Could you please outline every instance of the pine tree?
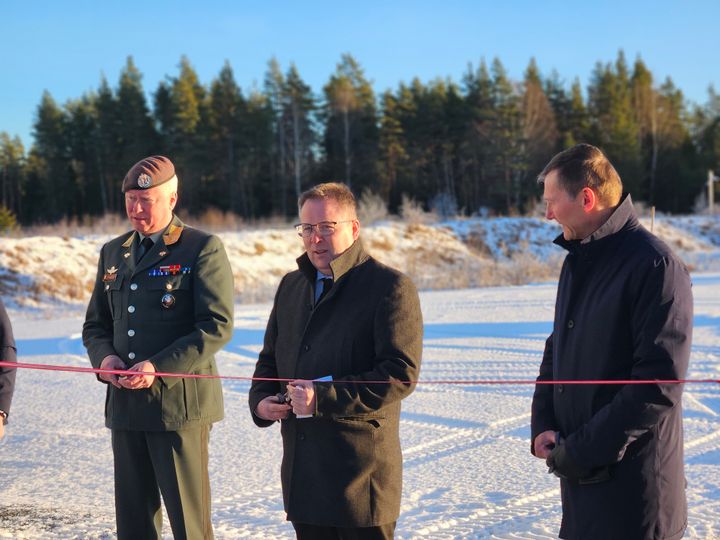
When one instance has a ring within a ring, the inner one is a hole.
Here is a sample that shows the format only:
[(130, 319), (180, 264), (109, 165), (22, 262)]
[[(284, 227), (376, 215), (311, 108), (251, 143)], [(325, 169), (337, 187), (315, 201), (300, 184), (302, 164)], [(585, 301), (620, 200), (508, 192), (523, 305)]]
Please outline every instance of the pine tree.
[(312, 125), (313, 121), (311, 115), (315, 108), (315, 102), (310, 88), (301, 78), (295, 65), (292, 63), (285, 79), (284, 92), (284, 120), (288, 125), (288, 131), (291, 136), (288, 141), (289, 153), (291, 157), (294, 182), (294, 191), (295, 199), (299, 198), (303, 187), (303, 176), (308, 174), (312, 161), (312, 148), (315, 143), (316, 136)]
[(119, 212), (123, 210), (120, 198), (120, 186), (117, 180), (124, 177), (123, 164), (120, 160), (120, 126), (121, 120), (116, 99), (104, 76), (103, 76), (95, 99), (96, 121), (94, 139), (100, 197), (103, 213), (112, 212)]
[(243, 196), (238, 202), (238, 196), (243, 194), (238, 185), (240, 180), (238, 162), (242, 159), (239, 150), (243, 144), (241, 126), (246, 107), (241, 91), (235, 80), (231, 65), (226, 61), (218, 76), (211, 84), (209, 96), (209, 116), (212, 144), (210, 155), (209, 173), (218, 178), (217, 191), (209, 195), (209, 199), (213, 201), (221, 208), (236, 213), (240, 212), (244, 217), (249, 215), (249, 202)]
[(554, 113), (549, 100), (545, 93), (538, 68), (534, 59), (531, 59), (525, 74), (521, 107), (522, 115), (522, 138), (524, 142), (522, 150), (523, 155), (522, 160), (526, 165), (520, 188), (521, 195), (519, 203), (523, 205), (527, 200), (534, 200), (538, 191), (535, 180), (536, 176), (553, 155), (558, 145), (558, 131)]
[(351, 188), (361, 191), (365, 187), (372, 187), (376, 177), (375, 170), (377, 159), (378, 133), (374, 93), (357, 61), (350, 54), (344, 54), (334, 73), (324, 88), (325, 100), (325, 115), (326, 127), (324, 141), (327, 172), (330, 177), (343, 179)]
[(645, 195), (642, 184), (641, 153), (637, 124), (632, 106), (631, 91), (628, 71), (623, 52), (620, 51), (614, 66), (597, 64), (589, 89), (589, 107), (593, 123), (593, 140), (604, 150), (622, 178), (625, 189), (634, 195), (634, 199), (641, 200)]
[[(258, 215), (277, 215), (279, 211), (278, 206), (272, 202), (276, 196), (275, 189), (276, 183), (272, 173), (272, 165), (276, 163), (273, 143), (275, 139), (274, 112), (266, 94), (257, 92), (251, 92), (246, 101), (247, 105), (247, 111), (243, 121), (244, 133), (243, 159), (241, 163), (240, 186), (243, 199), (248, 201), (248, 217), (254, 217)], [(287, 208), (281, 215), (286, 216)], [(292, 211), (297, 212), (294, 205)]]
[(5, 132), (0, 132), (0, 205), (19, 218), (23, 218), (22, 194), (25, 186), (26, 177), (25, 150), (19, 137), (12, 138)]
[(33, 132), (35, 142), (32, 152), (33, 178), (28, 182), (26, 215), (30, 221), (54, 222), (65, 216), (70, 216), (72, 192), (72, 183), (68, 173), (69, 163), (65, 129), (66, 120), (63, 112), (49, 92), (45, 90), (39, 106)]
[(492, 65), (492, 93), (495, 112), (491, 127), (493, 152), (495, 157), (495, 195), (504, 198), (503, 210), (508, 211), (518, 209), (521, 203), (521, 191), (520, 184), (527, 167), (522, 150), (524, 142), (522, 132), (522, 123), (519, 97), (507, 75), (505, 69), (500, 60), (495, 58)]
[(566, 136), (564, 143), (564, 149), (579, 143), (586, 142), (591, 138), (591, 126), (590, 117), (582, 95), (582, 89), (578, 78), (576, 78), (571, 88), (570, 106)]
[(68, 171), (69, 179), (68, 186), (69, 192), (64, 194), (69, 205), (67, 209), (67, 215), (77, 217), (102, 214), (103, 210), (100, 185), (97, 180), (99, 177), (97, 165), (98, 163), (95, 142), (93, 137), (97, 130), (97, 119), (94, 95), (85, 95), (79, 99), (68, 101), (65, 106), (65, 112), (66, 120), (64, 134), (68, 153)]
[(657, 150), (657, 160), (652, 187), (654, 198), (651, 202), (655, 202), (660, 210), (674, 212), (688, 212), (692, 210), (697, 195), (703, 191), (707, 174), (703, 169), (686, 123), (685, 99), (681, 91), (676, 88), (671, 78), (668, 77), (656, 92), (656, 129), (655, 138)]
[(477, 210), (482, 206), (491, 204), (493, 158), (491, 145), (492, 131), (495, 115), (493, 96), (493, 84), (484, 58), (475, 72), (471, 65), (463, 80), (466, 96), (467, 123), (466, 128), (465, 144), (463, 150), (465, 167), (468, 172), (467, 203), (470, 207)]
[(406, 143), (402, 123), (402, 113), (398, 99), (390, 91), (386, 91), (381, 97), (381, 109), (379, 143), (379, 163), (378, 170), (380, 182), (379, 191), (387, 206), (396, 209), (400, 201), (400, 193), (397, 193), (397, 185), (401, 172), (407, 161), (408, 155), (405, 147)]
[(287, 123), (283, 121), (285, 97), (284, 93), (286, 82), (278, 61), (274, 57), (269, 61), (264, 83), (264, 95), (268, 110), (271, 114), (272, 127), (274, 134), (272, 152), (274, 157), (271, 176), (272, 182), (271, 195), (274, 209), (284, 215), (288, 215), (288, 198), (289, 172), (287, 154), (288, 142)]
[(131, 56), (129, 56), (119, 78), (116, 103), (119, 118), (118, 129), (118, 141), (119, 145), (118, 162), (126, 170), (120, 174), (124, 174), (133, 164), (147, 156), (159, 153), (158, 138), (149, 109), (142, 84), (142, 75), (136, 67)]
[(174, 163), (180, 183), (181, 206), (193, 214), (207, 207), (209, 193), (213, 192), (212, 179), (206, 174), (205, 165), (209, 135), (209, 115), (206, 91), (200, 82), (196, 72), (184, 55), (179, 66), (180, 72), (178, 76), (169, 80), (167, 85), (161, 83), (155, 98), (161, 126), (161, 136), (165, 143), (167, 153)]

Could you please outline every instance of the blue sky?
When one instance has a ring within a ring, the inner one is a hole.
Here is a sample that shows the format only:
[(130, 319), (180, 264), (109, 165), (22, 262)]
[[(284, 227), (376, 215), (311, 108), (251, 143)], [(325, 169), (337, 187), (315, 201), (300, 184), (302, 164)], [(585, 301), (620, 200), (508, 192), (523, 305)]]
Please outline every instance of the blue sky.
[(613, 62), (622, 48), (630, 65), (639, 54), (660, 83), (669, 75), (690, 101), (704, 104), (710, 83), (720, 91), (720, 1), (634, 0), (598, 2), (522, 1), (373, 1), (350, 2), (270, 0), (251, 2), (126, 0), (122, 2), (0, 0), (0, 130), (20, 136), (29, 147), (33, 121), (43, 91), (47, 89), (59, 103), (97, 89), (102, 73), (114, 88), (129, 54), (143, 75), (144, 89), (151, 94), (163, 78), (176, 75), (180, 56), (186, 54), (205, 85), (210, 82), (228, 59), (243, 92), (261, 85), (270, 57), (276, 57), (284, 71), (293, 61), (306, 82), (319, 94), (343, 53), (350, 52), (359, 62), (378, 93), (418, 76), (422, 81), (448, 76), (459, 83), (469, 64), (499, 57), (512, 79), (520, 79), (532, 56), (545, 76), (555, 68), (568, 85), (577, 76), (585, 87), (596, 62)]

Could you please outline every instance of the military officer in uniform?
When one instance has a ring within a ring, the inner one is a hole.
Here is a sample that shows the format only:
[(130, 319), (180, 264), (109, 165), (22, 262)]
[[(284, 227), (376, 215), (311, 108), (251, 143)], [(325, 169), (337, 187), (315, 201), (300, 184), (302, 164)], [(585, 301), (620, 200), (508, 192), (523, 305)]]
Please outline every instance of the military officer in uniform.
[(154, 373), (218, 374), (214, 354), (230, 339), (233, 326), (233, 277), (227, 256), (219, 238), (184, 225), (173, 213), (177, 200), (178, 181), (172, 162), (164, 156), (152, 156), (135, 163), (122, 182), (127, 214), (133, 229), (104, 245), (100, 253), (97, 277), (83, 328), (83, 340), (94, 368), (133, 371), (131, 375), (101, 374), (98, 378), (108, 386), (105, 407), (106, 426), (111, 429), (114, 460), (116, 522), (118, 539), (161, 539), (161, 493), (175, 539), (212, 539), (208, 466), (208, 441), (211, 425), (223, 418), (222, 388), (219, 379), (164, 377)]

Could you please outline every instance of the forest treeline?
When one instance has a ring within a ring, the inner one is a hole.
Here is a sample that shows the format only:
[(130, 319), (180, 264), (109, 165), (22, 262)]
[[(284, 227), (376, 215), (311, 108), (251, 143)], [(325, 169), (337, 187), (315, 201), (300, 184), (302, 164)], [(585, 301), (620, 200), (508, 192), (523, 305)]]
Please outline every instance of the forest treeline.
[(130, 166), (144, 156), (160, 153), (172, 157), (181, 181), (181, 207), (194, 215), (213, 207), (249, 219), (296, 214), (296, 195), (317, 181), (344, 180), (358, 195), (367, 190), (382, 198), (390, 210), (397, 210), (404, 196), (443, 214), (523, 213), (534, 207), (541, 193), (534, 178), (554, 153), (577, 142), (589, 142), (603, 148), (619, 171), (632, 196), (667, 212), (689, 212), (704, 189), (708, 169), (720, 169), (720, 98), (710, 86), (706, 105), (689, 104), (670, 78), (659, 84), (639, 57), (630, 68), (621, 50), (613, 63), (597, 62), (585, 91), (577, 79), (568, 86), (556, 72), (544, 78), (532, 59), (520, 81), (510, 79), (500, 59), (469, 66), (460, 83), (441, 78), (425, 83), (417, 79), (377, 95), (359, 63), (350, 54), (344, 54), (319, 94), (306, 84), (294, 64), (284, 71), (275, 59), (270, 61), (261, 88), (242, 91), (228, 62), (208, 85), (202, 83), (188, 58), (181, 58), (178, 75), (166, 77), (150, 95), (143, 88), (142, 75), (129, 57), (114, 88), (102, 77), (98, 89), (59, 105), (46, 90), (37, 109), (31, 147), (26, 151), (19, 138), (0, 131), (0, 203), (26, 225), (125, 211), (119, 185)]

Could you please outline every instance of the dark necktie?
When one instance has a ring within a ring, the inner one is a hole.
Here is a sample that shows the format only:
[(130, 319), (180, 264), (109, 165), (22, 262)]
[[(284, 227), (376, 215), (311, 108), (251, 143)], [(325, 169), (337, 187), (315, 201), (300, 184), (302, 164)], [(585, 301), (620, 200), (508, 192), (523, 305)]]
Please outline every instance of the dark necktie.
[(137, 262), (138, 264), (143, 257), (152, 247), (154, 243), (150, 237), (145, 237), (141, 242), (138, 249), (137, 258)]
[(324, 279), (320, 280), (322, 284), (322, 289), (317, 301), (316, 304), (320, 302), (325, 295), (329, 292), (333, 285), (333, 279), (331, 278), (322, 278)]

